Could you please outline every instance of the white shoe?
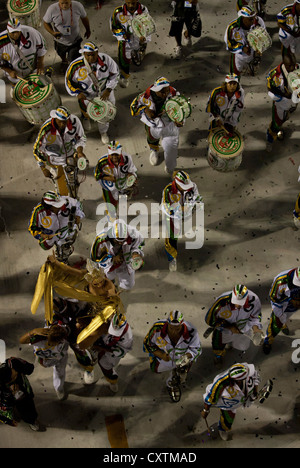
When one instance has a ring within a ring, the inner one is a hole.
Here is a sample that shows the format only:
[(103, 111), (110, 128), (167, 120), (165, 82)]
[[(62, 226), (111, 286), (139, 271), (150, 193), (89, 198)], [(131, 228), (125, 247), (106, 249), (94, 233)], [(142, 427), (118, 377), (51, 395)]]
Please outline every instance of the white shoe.
[(81, 120), (83, 127), (85, 131), (90, 131), (91, 129), (91, 123), (90, 119), (86, 117), (82, 117)]
[(229, 431), (224, 431), (220, 430), (218, 431), (220, 436), (220, 437), (222, 440), (227, 441), (230, 439), (230, 435)]
[(109, 142), (109, 138), (107, 134), (108, 133), (102, 133), (101, 135), (100, 133), (101, 140), (103, 144), (108, 144)]
[(175, 59), (180, 59), (182, 56), (182, 47), (180, 46), (176, 46), (175, 49)]
[(157, 165), (158, 161), (158, 152), (154, 150), (151, 150), (150, 152), (150, 156), (149, 158), (150, 164), (154, 166)]
[(85, 371), (84, 374), (84, 382), (89, 385), (94, 383), (95, 380), (94, 371), (88, 372), (90, 371)]
[(300, 229), (300, 220), (297, 216), (293, 215), (293, 219), (295, 227), (298, 229)]
[(112, 392), (116, 393), (118, 390), (118, 383), (116, 382), (114, 383), (109, 383), (109, 387)]
[(165, 168), (164, 169), (167, 174), (172, 175), (174, 171), (168, 169), (166, 165), (165, 164)]
[(172, 271), (173, 272), (177, 270), (177, 261), (175, 257), (173, 260), (169, 262), (169, 271)]
[(66, 399), (66, 395), (64, 391), (63, 389), (63, 391), (55, 390), (56, 392), (57, 398), (61, 401), (65, 399)]
[(124, 78), (126, 77), (121, 76), (119, 81), (119, 85), (123, 88), (127, 88), (129, 84), (129, 78)]
[(33, 424), (29, 424), (30, 429), (34, 431), (36, 431), (36, 432), (41, 430), (41, 427), (38, 421), (36, 420)]

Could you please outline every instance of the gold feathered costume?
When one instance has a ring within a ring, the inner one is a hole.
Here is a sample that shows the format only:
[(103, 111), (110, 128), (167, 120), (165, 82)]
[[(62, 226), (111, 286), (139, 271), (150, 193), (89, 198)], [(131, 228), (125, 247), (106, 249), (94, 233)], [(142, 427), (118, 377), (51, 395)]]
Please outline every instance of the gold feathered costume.
[(90, 269), (88, 276), (85, 269), (80, 276), (80, 270), (75, 274), (71, 272), (71, 268), (62, 263), (52, 263), (48, 260), (41, 268), (37, 281), (31, 307), (32, 314), (36, 314), (40, 302), (44, 296), (45, 314), (45, 319), (50, 325), (53, 320), (53, 290), (61, 296), (87, 302), (93, 304), (91, 315), (93, 318), (88, 326), (78, 335), (77, 340), (78, 344), (88, 337), (94, 331), (111, 318), (114, 313), (124, 313), (124, 308), (119, 296), (112, 296), (108, 298), (106, 295), (94, 295), (85, 290), (94, 271)]

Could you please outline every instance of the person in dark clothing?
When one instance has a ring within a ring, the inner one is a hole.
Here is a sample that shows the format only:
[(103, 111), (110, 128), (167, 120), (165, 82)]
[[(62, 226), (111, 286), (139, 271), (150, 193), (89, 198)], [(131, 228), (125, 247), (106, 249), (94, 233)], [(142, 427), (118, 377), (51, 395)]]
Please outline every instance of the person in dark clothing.
[(34, 365), (20, 358), (10, 357), (4, 361), (0, 366), (0, 422), (11, 426), (15, 427), (19, 424), (15, 418), (17, 412), (23, 421), (29, 424), (30, 428), (35, 431), (40, 431), (41, 427), (37, 419), (38, 416), (34, 402), (34, 396), (32, 388), (27, 377), (33, 373)]

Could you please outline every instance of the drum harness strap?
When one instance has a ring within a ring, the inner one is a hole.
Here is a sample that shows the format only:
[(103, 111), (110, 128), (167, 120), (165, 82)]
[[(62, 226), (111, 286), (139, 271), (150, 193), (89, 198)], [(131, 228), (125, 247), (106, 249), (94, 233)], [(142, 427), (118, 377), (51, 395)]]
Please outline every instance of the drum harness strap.
[[(88, 74), (89, 76), (92, 80), (95, 86), (98, 94), (100, 90), (99, 88), (99, 83), (97, 78), (93, 72), (91, 67), (89, 63), (87, 61), (85, 57), (83, 57), (85, 67), (87, 68)], [(105, 64), (101, 61), (100, 65), (104, 65)]]
[(34, 66), (31, 65), (23, 53), (15, 42), (11, 40), (11, 43), (15, 50), (17, 54), (24, 62), (29, 69), (30, 71), (30, 73), (34, 70)]

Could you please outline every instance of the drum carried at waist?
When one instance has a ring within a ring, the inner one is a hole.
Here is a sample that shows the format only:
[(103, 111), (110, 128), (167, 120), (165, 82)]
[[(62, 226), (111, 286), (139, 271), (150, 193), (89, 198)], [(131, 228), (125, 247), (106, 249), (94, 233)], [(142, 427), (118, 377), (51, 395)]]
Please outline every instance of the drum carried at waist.
[(7, 5), (7, 10), (11, 21), (14, 17), (19, 20), (21, 24), (27, 25), (37, 29), (41, 26), (40, 5), (40, 0), (8, 0)]
[(288, 86), (289, 88), (292, 93), (292, 100), (295, 104), (300, 102), (300, 70), (295, 70), (292, 72), (288, 73), (287, 82), (288, 80)]
[(151, 35), (156, 32), (156, 27), (153, 19), (149, 14), (145, 13), (138, 15), (132, 19), (131, 26), (134, 36), (135, 34), (138, 38), (145, 37), (145, 38)]
[(209, 146), (207, 159), (210, 166), (214, 169), (221, 172), (227, 172), (235, 170), (239, 167), (242, 161), (242, 155), (244, 148), (244, 143), (241, 135), (236, 129), (231, 137), (224, 129), (217, 128), (209, 134), (208, 141)]
[(265, 28), (259, 27), (257, 27), (251, 30), (250, 30), (247, 36), (247, 39), (249, 44), (254, 51), (257, 52), (261, 54), (266, 50), (272, 45), (272, 40), (269, 34)]
[(192, 109), (191, 105), (188, 99), (183, 96), (179, 95), (180, 96), (175, 96), (167, 100), (164, 106), (166, 112), (168, 116), (173, 122), (177, 123), (181, 123), (187, 118), (191, 115)]
[(55, 88), (51, 81), (45, 85), (43, 79), (37, 74), (32, 74), (27, 77), (17, 82), (13, 90), (13, 99), (28, 122), (34, 125), (40, 125), (46, 121), (49, 117), (51, 110), (56, 108), (61, 105), (61, 99)]
[(116, 113), (116, 106), (108, 100), (103, 100), (97, 97), (88, 103), (87, 109), (87, 113), (92, 120), (102, 123), (108, 123), (115, 119)]

